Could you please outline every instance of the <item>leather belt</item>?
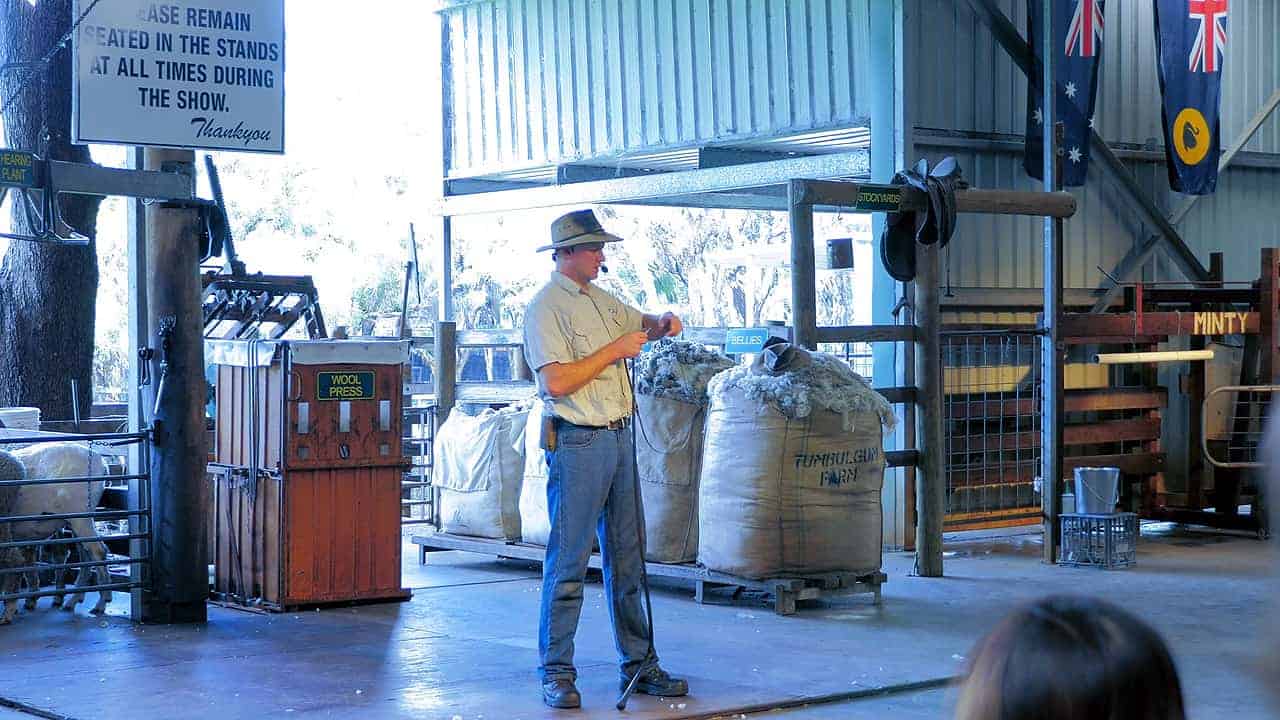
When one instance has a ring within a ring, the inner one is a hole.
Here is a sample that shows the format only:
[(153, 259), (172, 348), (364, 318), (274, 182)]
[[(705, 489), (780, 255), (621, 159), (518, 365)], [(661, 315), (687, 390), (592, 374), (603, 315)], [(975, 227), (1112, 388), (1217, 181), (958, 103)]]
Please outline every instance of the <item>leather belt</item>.
[(561, 419), (557, 418), (557, 422), (562, 425), (566, 425), (591, 430), (605, 430), (614, 431), (626, 429), (630, 426), (631, 418), (628, 416), (611, 421), (605, 425), (587, 425), (574, 423)]

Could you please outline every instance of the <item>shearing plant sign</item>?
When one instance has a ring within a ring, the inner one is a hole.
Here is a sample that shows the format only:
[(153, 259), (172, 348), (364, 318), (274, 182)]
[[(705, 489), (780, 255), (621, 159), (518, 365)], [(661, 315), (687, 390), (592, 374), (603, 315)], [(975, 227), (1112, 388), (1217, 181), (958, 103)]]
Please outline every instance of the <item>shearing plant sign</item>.
[(73, 142), (118, 144), (273, 153), (284, 153), (284, 0), (192, 0), (164, 3), (141, 0), (111, 0), (92, 5), (93, 0), (76, 0), (73, 18), (80, 18), (86, 7), (91, 8), (74, 33), (73, 110)]

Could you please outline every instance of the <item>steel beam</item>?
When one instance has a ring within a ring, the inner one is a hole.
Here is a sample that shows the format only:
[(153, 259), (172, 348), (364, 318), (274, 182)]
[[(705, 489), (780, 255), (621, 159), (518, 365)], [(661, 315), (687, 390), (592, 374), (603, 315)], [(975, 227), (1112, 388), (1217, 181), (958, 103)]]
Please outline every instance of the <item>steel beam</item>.
[[(1261, 108), (1219, 161), (1219, 174), (1226, 170), (1265, 122), (1280, 104), (1280, 90), (1277, 90)], [(1154, 237), (1142, 245), (1131, 250), (1120, 262), (1110, 274), (1109, 278), (1122, 282), (1126, 280), (1145, 264), (1154, 251), (1156, 244)], [(1104, 283), (1102, 296), (1092, 310), (1096, 313), (1103, 312), (1112, 299), (1118, 294), (1122, 286), (1118, 282)], [(1201, 196), (1190, 196), (1169, 216), (1169, 223), (1174, 226), (1182, 222)]]
[(698, 167), (704, 169), (774, 161), (795, 158), (797, 154), (784, 152), (728, 147), (703, 147), (698, 149)]
[[(779, 185), (760, 188), (749, 188), (690, 196), (675, 196), (655, 198), (645, 198), (617, 203), (638, 206), (673, 207), (693, 207), (723, 209), (786, 211), (788, 207), (785, 185)], [(446, 196), (459, 196), (515, 190), (526, 190), (552, 186), (534, 182), (468, 178), (451, 180), (446, 183)]]
[(865, 150), (855, 151), (727, 167), (665, 173), (654, 173), (642, 176), (488, 193), (482, 195), (445, 197), (437, 206), (437, 215), (452, 216), (494, 213), (545, 207), (605, 203), (622, 203), (668, 197), (688, 197), (711, 193), (786, 184), (794, 178), (826, 178), (867, 177), (869, 173), (869, 153)]
[[(1160, 236), (1166, 243), (1171, 256), (1184, 274), (1192, 280), (1208, 280), (1208, 272), (1160, 211), (1137, 183), (1122, 162), (1097, 132), (1090, 130), (1093, 156), (1101, 161), (1101, 165), (1141, 212), (1145, 220), (1160, 231)], [(973, 10), (988, 26), (997, 40), (1027, 77), (1032, 77), (1041, 67), (1033, 56), (1030, 47), (1000, 8), (996, 0), (966, 0)]]
[[(128, 431), (140, 434), (150, 423), (144, 398), (142, 383), (144, 361), (134, 349), (150, 345), (149, 307), (147, 289), (148, 279), (146, 206), (142, 198), (128, 202), (127, 264), (128, 308), (129, 387), (135, 389), (128, 396)], [(142, 587), (149, 581), (150, 570), (139, 563), (130, 567), (130, 581), (139, 585), (130, 592), (131, 619), (141, 621), (144, 612)], [(150, 494), (146, 483), (134, 478), (128, 482), (129, 507), (149, 507)], [(133, 473), (140, 473), (150, 462), (149, 449), (143, 444), (134, 444), (129, 447), (128, 466)], [(141, 172), (145, 165), (145, 151), (141, 148), (129, 148), (128, 155), (130, 168)], [(142, 557), (150, 554), (145, 540), (130, 540), (130, 557)], [(145, 518), (143, 529), (148, 533), (153, 526), (150, 518)]]
[(658, 174), (654, 171), (650, 171), (633, 168), (613, 166), (564, 164), (556, 167), (556, 184), (561, 185), (572, 184), (627, 177), (640, 177)]
[[(1021, 135), (1002, 133), (951, 130), (917, 127), (915, 131), (916, 146), (939, 149), (955, 149), (1017, 155), (1022, 155), (1025, 150), (1025, 138)], [(1114, 154), (1122, 160), (1146, 163), (1164, 164), (1167, 159), (1163, 149), (1151, 149), (1147, 146), (1134, 143), (1110, 142), (1109, 146)], [(1240, 151), (1235, 157), (1232, 166), (1274, 170), (1280, 169), (1280, 153)]]
[(49, 161), (46, 165), (48, 174), (46, 187), (51, 185), (57, 193), (111, 196), (166, 200), (188, 200), (194, 198), (194, 188), (190, 177), (179, 173), (109, 168), (92, 165), (59, 161)]
[[(1250, 142), (1256, 133), (1280, 104), (1280, 90), (1277, 90), (1261, 108), (1220, 160), (1219, 167), (1219, 174), (1223, 173), (1236, 157), (1239, 152)], [(1202, 196), (1188, 196), (1170, 217), (1170, 223), (1175, 226), (1182, 222), (1191, 209)]]
[[(1060, 535), (1058, 523), (1059, 505), (1059, 487), (1062, 476), (1065, 348), (1061, 342), (1061, 321), (1063, 310), (1063, 220), (1046, 215), (1043, 227), (1043, 303), (1041, 347), (1042, 368), (1041, 381), (1041, 491), (1043, 518), (1043, 561), (1051, 564), (1056, 562)], [(1041, 29), (1045, 38), (1041, 43), (1042, 54), (1040, 58), (1043, 113), (1046, 119), (1042, 126), (1042, 179), (1044, 192), (1053, 193), (1062, 189), (1062, 159), (1061, 150), (1064, 131), (1062, 124), (1049, 121), (1056, 118), (1056, 39), (1053, 0), (1043, 0), (1041, 4)]]

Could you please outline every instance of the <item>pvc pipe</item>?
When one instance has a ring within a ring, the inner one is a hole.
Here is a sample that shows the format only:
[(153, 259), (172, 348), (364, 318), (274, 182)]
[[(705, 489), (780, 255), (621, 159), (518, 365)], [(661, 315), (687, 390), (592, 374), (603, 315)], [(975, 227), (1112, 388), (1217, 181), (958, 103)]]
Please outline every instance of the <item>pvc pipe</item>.
[(1121, 364), (1154, 363), (1186, 361), (1200, 361), (1211, 360), (1214, 356), (1214, 351), (1210, 349), (1203, 350), (1171, 351), (1116, 353), (1101, 353), (1095, 354), (1094, 359), (1095, 363), (1106, 365)]

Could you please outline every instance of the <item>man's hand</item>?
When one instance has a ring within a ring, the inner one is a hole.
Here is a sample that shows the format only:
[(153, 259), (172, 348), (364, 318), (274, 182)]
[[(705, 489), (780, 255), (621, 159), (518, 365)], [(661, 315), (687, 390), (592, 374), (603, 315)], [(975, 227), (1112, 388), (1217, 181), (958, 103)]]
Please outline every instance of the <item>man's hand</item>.
[(630, 359), (639, 355), (643, 346), (649, 340), (648, 333), (641, 331), (628, 333), (614, 340), (610, 345), (617, 359)]
[(658, 329), (661, 333), (659, 337), (673, 337), (679, 335), (683, 329), (682, 321), (672, 312), (666, 312), (659, 318)]

